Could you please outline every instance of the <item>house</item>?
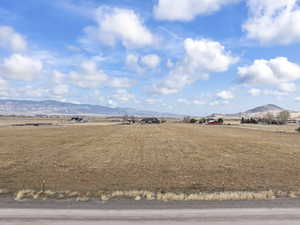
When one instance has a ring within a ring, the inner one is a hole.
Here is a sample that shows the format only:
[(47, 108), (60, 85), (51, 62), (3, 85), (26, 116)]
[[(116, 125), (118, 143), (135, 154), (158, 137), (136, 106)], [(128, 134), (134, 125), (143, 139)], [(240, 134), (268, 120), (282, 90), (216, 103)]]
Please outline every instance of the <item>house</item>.
[(219, 118), (221, 119), (215, 120), (216, 119), (211, 119), (207, 121), (207, 125), (223, 125), (224, 122), (223, 119)]
[(87, 122), (81, 117), (72, 117), (70, 121), (80, 123), (82, 123)]
[(154, 117), (149, 118), (151, 117), (147, 118), (143, 118), (141, 121), (141, 123), (146, 124), (160, 124), (161, 122), (158, 118)]

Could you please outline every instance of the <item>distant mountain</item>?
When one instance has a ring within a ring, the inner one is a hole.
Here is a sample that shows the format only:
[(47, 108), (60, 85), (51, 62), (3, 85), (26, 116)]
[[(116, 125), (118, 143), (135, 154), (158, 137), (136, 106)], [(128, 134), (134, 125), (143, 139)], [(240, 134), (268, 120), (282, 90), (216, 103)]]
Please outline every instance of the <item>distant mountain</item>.
[(126, 114), (130, 115), (139, 116), (146, 116), (169, 117), (180, 117), (180, 115), (169, 113), (165, 113), (149, 111), (144, 111), (128, 108), (115, 108), (97, 105), (83, 104), (78, 104), (68, 103), (50, 100), (42, 101), (18, 100), (0, 100), (0, 114), (5, 115), (35, 115), (39, 114), (48, 115), (92, 115), (115, 116), (121, 116)]
[(267, 104), (269, 105), (260, 106), (249, 110), (245, 112), (246, 114), (253, 113), (265, 113), (279, 111), (283, 111), (284, 109), (276, 105), (272, 104)]
[[(259, 106), (252, 109), (248, 110), (244, 112), (237, 113), (231, 114), (213, 114), (210, 116), (215, 117), (261, 117), (268, 113), (271, 113), (275, 115), (282, 111), (287, 110), (273, 104), (266, 104), (268, 105)], [(299, 113), (288, 110), (286, 111), (288, 111), (292, 114), (298, 115)]]

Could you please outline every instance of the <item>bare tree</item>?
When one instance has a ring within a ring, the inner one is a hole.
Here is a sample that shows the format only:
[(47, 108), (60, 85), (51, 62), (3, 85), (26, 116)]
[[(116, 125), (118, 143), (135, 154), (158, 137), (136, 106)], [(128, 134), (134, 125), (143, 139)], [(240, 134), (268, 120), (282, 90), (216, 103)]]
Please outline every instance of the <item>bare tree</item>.
[(264, 117), (264, 118), (268, 124), (272, 124), (272, 122), (274, 119), (274, 115), (273, 114), (269, 112), (270, 113), (267, 113)]
[(282, 124), (286, 124), (288, 121), (290, 117), (290, 112), (288, 111), (282, 111), (281, 113), (280, 111), (279, 118), (279, 119)]
[(183, 122), (186, 123), (190, 123), (191, 117), (189, 116), (187, 116), (183, 118)]
[(123, 117), (123, 122), (127, 122), (129, 118), (129, 117), (126, 113)]

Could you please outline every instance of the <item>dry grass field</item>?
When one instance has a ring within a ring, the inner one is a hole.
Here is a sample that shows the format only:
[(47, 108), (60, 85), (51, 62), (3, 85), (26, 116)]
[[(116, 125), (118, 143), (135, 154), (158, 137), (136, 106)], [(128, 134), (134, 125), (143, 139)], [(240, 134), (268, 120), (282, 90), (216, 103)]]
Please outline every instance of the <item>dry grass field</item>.
[(294, 133), (279, 133), (267, 131), (216, 126), (205, 126), (186, 124), (167, 124), (158, 125), (138, 125), (126, 126), (122, 125), (96, 126), (10, 127), (0, 127), (0, 188), (15, 192), (23, 189), (64, 191), (68, 190), (95, 193), (99, 191), (109, 191), (144, 190), (156, 192), (160, 191), (182, 193), (236, 191), (293, 191), (300, 190), (300, 134)]

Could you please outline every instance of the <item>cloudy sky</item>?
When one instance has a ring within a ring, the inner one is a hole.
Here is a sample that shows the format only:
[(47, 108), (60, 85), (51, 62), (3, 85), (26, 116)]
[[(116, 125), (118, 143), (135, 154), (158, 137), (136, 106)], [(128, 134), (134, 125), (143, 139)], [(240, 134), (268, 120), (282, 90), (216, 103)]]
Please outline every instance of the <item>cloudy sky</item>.
[(0, 99), (28, 99), (39, 100), (50, 99), (69, 102), (97, 104), (118, 107), (132, 107), (140, 109), (199, 115), (203, 115), (214, 112), (227, 113), (243, 111), (254, 106), (272, 103), (291, 109), (300, 110), (300, 0), (135, 0), (0, 0)]

